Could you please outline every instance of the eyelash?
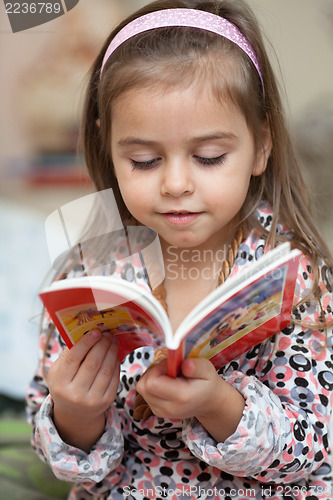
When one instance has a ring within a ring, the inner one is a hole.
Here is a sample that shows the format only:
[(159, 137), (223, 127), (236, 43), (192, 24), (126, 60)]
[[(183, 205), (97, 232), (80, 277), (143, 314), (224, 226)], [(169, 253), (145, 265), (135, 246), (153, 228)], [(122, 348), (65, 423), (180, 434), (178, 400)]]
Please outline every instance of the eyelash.
[[(219, 156), (214, 158), (208, 158), (197, 156), (193, 156), (201, 165), (208, 166), (215, 166), (223, 164), (226, 160), (227, 154), (223, 154)], [(160, 159), (156, 158), (148, 161), (140, 162), (131, 159), (132, 170), (148, 170), (154, 168), (157, 164)]]
[(226, 160), (227, 155), (225, 154), (223, 154), (219, 156), (214, 158), (207, 158), (196, 156), (195, 157), (200, 164), (207, 166), (215, 166), (223, 164)]
[(156, 159), (150, 160), (148, 161), (140, 162), (133, 160), (131, 160), (132, 170), (148, 170), (154, 168), (159, 160), (158, 158)]

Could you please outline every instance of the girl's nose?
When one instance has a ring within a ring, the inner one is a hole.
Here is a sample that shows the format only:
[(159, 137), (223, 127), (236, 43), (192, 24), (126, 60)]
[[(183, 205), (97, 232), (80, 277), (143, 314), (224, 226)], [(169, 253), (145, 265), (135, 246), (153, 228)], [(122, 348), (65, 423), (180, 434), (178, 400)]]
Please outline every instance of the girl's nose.
[(187, 195), (193, 193), (194, 189), (194, 184), (193, 173), (191, 170), (191, 166), (181, 161), (170, 161), (164, 166), (162, 179), (161, 184), (161, 195), (169, 195), (175, 197), (179, 197), (183, 195)]

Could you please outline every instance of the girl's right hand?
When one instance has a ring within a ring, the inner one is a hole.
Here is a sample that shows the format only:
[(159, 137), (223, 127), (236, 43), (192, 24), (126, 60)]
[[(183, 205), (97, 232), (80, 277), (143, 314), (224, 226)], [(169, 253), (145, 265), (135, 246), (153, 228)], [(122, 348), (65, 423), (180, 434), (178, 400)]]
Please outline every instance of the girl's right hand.
[(94, 445), (105, 429), (105, 412), (112, 404), (116, 396), (119, 383), (120, 364), (117, 356), (118, 344), (116, 337), (109, 334), (103, 334), (98, 330), (92, 330), (81, 338), (70, 350), (66, 348), (57, 360), (51, 365), (47, 379), (50, 393), (54, 403), (54, 421), (58, 431), (63, 440), (69, 444), (87, 451)]

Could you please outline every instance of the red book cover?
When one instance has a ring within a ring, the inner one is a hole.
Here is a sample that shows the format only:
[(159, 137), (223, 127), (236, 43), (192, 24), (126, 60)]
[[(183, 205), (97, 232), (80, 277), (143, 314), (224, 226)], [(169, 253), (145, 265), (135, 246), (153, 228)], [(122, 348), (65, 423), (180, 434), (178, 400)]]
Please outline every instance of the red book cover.
[[(121, 360), (137, 348), (147, 345), (158, 348), (164, 345), (164, 334), (159, 323), (140, 303), (112, 290), (112, 285), (119, 285), (119, 279), (115, 283), (104, 277), (84, 277), (55, 282), (58, 286), (50, 287), (49, 291), (42, 292), (40, 296), (51, 318), (69, 349), (86, 333), (93, 328), (99, 328), (102, 332), (108, 330), (119, 337), (119, 359)], [(137, 299), (143, 293), (139, 290)], [(105, 285), (111, 289), (105, 289), (102, 285)]]
[(159, 349), (164, 347), (168, 348), (168, 375), (176, 377), (182, 360), (187, 357), (204, 357), (210, 360), (217, 369), (261, 342), (289, 325), (293, 303), (299, 261), (302, 254), (299, 250), (290, 251), (290, 245), (286, 243), (270, 251), (250, 266), (229, 279), (210, 294), (190, 312), (175, 332), (173, 332), (168, 316), (157, 300), (148, 292), (139, 286), (121, 279), (102, 276), (88, 276), (55, 282), (39, 294), (51, 318), (67, 345), (71, 347), (86, 333), (93, 328), (98, 328), (102, 331), (108, 330), (119, 338), (119, 360), (137, 348), (144, 346), (151, 346)]

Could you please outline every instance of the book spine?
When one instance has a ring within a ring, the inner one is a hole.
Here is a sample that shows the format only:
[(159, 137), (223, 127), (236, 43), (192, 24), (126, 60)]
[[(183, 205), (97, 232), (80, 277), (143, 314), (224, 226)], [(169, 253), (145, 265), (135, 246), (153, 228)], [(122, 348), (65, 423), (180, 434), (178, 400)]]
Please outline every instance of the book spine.
[(167, 364), (167, 373), (169, 377), (175, 378), (179, 375), (180, 371), (181, 364), (183, 360), (183, 346), (181, 345), (178, 349), (174, 350), (169, 349), (168, 351)]

